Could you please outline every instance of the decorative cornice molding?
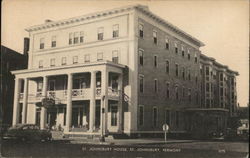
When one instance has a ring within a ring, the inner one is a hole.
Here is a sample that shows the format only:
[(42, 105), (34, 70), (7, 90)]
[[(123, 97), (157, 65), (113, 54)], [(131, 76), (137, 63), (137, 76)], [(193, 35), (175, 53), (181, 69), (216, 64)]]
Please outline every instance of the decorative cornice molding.
[(221, 71), (225, 70), (226, 72), (235, 74), (237, 76), (240, 74), (236, 71), (232, 71), (234, 70), (229, 69), (227, 65), (223, 65), (216, 61), (214, 58), (206, 56), (207, 55), (202, 54), (200, 55), (201, 63), (204, 64), (209, 64), (211, 61), (212, 65), (217, 66), (220, 70), (221, 68)]
[(84, 21), (102, 17), (114, 14), (116, 14), (131, 10), (135, 9), (143, 13), (156, 21), (161, 24), (175, 32), (180, 35), (191, 41), (200, 47), (205, 45), (205, 44), (180, 29), (172, 24), (163, 19), (158, 16), (154, 14), (149, 10), (147, 6), (139, 5), (129, 5), (131, 6), (120, 7), (122, 8), (117, 8), (110, 10), (93, 13), (81, 16), (71, 18), (57, 21), (54, 21), (48, 22), (44, 24), (32, 26), (26, 29), (24, 29), (28, 32), (36, 31), (51, 28), (66, 25), (68, 25)]

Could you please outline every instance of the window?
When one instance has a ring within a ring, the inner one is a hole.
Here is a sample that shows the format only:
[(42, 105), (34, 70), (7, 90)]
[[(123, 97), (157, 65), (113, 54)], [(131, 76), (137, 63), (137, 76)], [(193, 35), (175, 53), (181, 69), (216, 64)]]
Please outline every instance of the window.
[(52, 36), (51, 47), (56, 47), (56, 36)]
[(82, 30), (80, 33), (80, 43), (83, 43), (84, 41), (84, 32)]
[(143, 50), (139, 50), (139, 63), (142, 67), (143, 65)]
[(69, 36), (69, 44), (70, 46), (73, 42), (73, 33), (70, 33)]
[(182, 90), (182, 97), (184, 100), (185, 96), (185, 87), (183, 85)]
[(153, 109), (153, 126), (156, 127), (157, 125), (157, 116), (158, 118), (157, 114), (158, 116), (157, 112), (157, 108), (155, 106)]
[(97, 61), (102, 61), (103, 59), (103, 53), (101, 52), (99, 53), (97, 53)]
[(220, 73), (220, 81), (223, 81), (223, 75), (224, 74)]
[(118, 63), (119, 61), (118, 55), (118, 51), (116, 50), (112, 52), (112, 60), (114, 63)]
[(103, 40), (103, 28), (101, 27), (102, 28), (98, 28), (98, 40)]
[(169, 110), (165, 110), (165, 123), (170, 126), (170, 111)]
[(139, 78), (139, 89), (142, 94), (144, 91), (144, 76), (140, 75)]
[(153, 36), (154, 44), (157, 44), (157, 32), (155, 31), (153, 31)]
[(86, 62), (90, 62), (90, 55), (88, 54), (87, 53), (84, 57), (84, 61)]
[(143, 38), (144, 34), (143, 33), (143, 25), (141, 24), (139, 24), (139, 34), (140, 38)]
[(167, 37), (165, 40), (165, 45), (167, 50), (169, 50), (169, 41)]
[(178, 71), (179, 73), (178, 66), (179, 68), (178, 64), (175, 64), (175, 73), (178, 78)]
[(210, 88), (209, 83), (206, 83), (206, 92), (209, 92), (210, 90)]
[(175, 53), (178, 54), (178, 47), (176, 42), (175, 45)]
[(50, 66), (55, 66), (55, 58), (51, 58), (53, 59), (50, 59)]
[(176, 126), (178, 129), (179, 125), (179, 120), (180, 114), (179, 116), (180, 112), (178, 111), (176, 111), (176, 116), (175, 114), (176, 118)]
[(40, 49), (44, 49), (44, 38), (40, 38)]
[(115, 25), (113, 25), (113, 38), (119, 37), (119, 25), (117, 24)]
[(169, 73), (170, 67), (169, 69), (170, 65), (170, 64), (168, 60), (166, 60), (166, 70), (165, 70), (168, 75)]
[(186, 56), (185, 55), (184, 47), (182, 46), (181, 50), (182, 48), (182, 57)]
[(154, 79), (154, 92), (157, 93), (158, 89), (158, 80), (156, 79)]
[(188, 89), (188, 101), (191, 102), (191, 89)]
[(43, 83), (44, 82), (40, 81), (37, 83), (37, 92), (41, 92), (42, 91)]
[(185, 68), (183, 66), (182, 71), (182, 78), (185, 79)]
[(63, 108), (63, 114), (64, 112), (63, 117), (64, 115), (63, 120), (63, 124), (65, 127), (66, 123), (66, 117), (67, 113), (66, 112), (66, 108)]
[(191, 73), (189, 68), (188, 73), (188, 80), (191, 80)]
[(144, 110), (143, 106), (140, 105), (139, 108), (139, 124), (141, 127), (144, 123)]
[(78, 42), (79, 38), (79, 32), (74, 32), (74, 44), (77, 44), (79, 41)]
[(195, 83), (198, 84), (198, 78), (196, 74), (195, 77)]
[(43, 60), (39, 60), (39, 68), (43, 68)]
[(179, 98), (178, 86), (175, 86), (175, 99), (178, 100)]
[(199, 100), (198, 92), (196, 90), (196, 104), (198, 104)]
[(74, 56), (73, 59), (73, 64), (79, 63), (78, 62), (78, 56)]
[(199, 62), (198, 61), (197, 55), (195, 53), (195, 63)]
[(66, 65), (66, 57), (62, 57), (62, 63), (60, 64), (65, 65)]
[(154, 67), (157, 67), (158, 63), (157, 60), (157, 56), (154, 56)]
[(111, 105), (111, 126), (117, 126), (117, 117), (118, 119), (117, 115), (118, 111), (118, 106), (116, 105)]
[(188, 49), (188, 59), (189, 61), (191, 57), (190, 56), (190, 51)]
[(166, 83), (166, 96), (169, 100), (170, 96), (170, 84), (168, 83)]

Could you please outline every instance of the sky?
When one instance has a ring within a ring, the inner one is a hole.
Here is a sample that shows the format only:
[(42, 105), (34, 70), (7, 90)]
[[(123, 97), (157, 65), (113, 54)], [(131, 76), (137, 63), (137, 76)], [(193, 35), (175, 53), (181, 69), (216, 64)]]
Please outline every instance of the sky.
[(189, 34), (203, 42), (205, 46), (200, 48), (203, 54), (214, 58), (219, 62), (225, 65), (228, 65), (230, 69), (238, 71), (240, 75), (237, 78), (238, 103), (242, 106), (246, 106), (249, 98), (249, 0), (210, 0), (201, 1), (203, 0), (167, 0), (163, 1), (155, 0), (145, 0), (135, 1), (121, 0), (117, 1), (97, 0), (88, 1), (90, 0), (2, 0), (1, 19), (2, 24), (1, 29), (1, 44), (7, 47), (22, 53), (23, 51), (23, 38), (28, 37), (28, 33), (24, 29), (31, 26), (44, 23), (45, 19), (60, 20), (95, 12), (133, 4), (138, 4), (147, 5), (152, 12), (178, 27)]

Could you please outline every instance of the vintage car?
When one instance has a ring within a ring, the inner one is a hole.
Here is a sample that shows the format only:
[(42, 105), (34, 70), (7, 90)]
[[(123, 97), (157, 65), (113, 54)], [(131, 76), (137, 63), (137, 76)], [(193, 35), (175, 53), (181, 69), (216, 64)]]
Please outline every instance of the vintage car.
[(42, 130), (36, 125), (32, 124), (18, 124), (14, 126), (9, 128), (5, 134), (4, 133), (3, 139), (16, 139), (24, 141), (51, 141), (52, 139), (52, 135), (50, 131), (46, 129)]

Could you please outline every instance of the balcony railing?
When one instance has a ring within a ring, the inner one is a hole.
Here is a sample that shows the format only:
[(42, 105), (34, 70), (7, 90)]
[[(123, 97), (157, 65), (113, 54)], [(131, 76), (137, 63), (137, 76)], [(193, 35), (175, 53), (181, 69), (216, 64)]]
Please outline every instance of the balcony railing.
[[(72, 89), (72, 99), (87, 99), (91, 97), (91, 90), (90, 88), (86, 88), (84, 89)], [(47, 91), (47, 97), (55, 98), (57, 100), (66, 100), (67, 96), (67, 90), (58, 90), (54, 91)], [(29, 94), (29, 100), (39, 101), (43, 98), (42, 93), (43, 92), (36, 92), (36, 94), (35, 95)], [(108, 89), (108, 96), (115, 98), (119, 97), (119, 91), (116, 89), (112, 89), (110, 86)], [(96, 88), (96, 97), (100, 97), (102, 91), (100, 87)], [(20, 93), (19, 98), (21, 101), (23, 98), (23, 93)]]

